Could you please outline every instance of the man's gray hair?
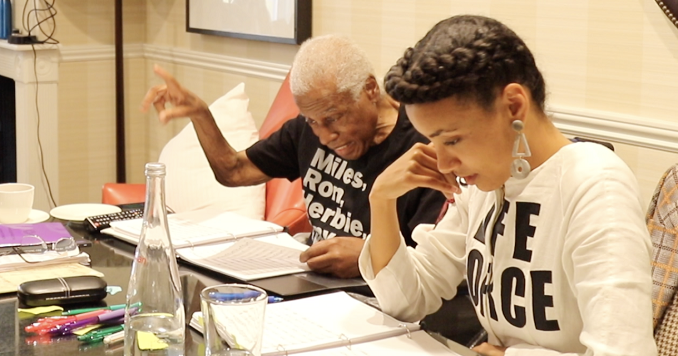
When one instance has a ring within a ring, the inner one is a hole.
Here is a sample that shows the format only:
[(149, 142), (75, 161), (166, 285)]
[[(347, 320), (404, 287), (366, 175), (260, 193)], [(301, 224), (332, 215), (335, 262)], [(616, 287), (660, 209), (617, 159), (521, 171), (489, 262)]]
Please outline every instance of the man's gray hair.
[(318, 81), (324, 81), (331, 80), (336, 83), (337, 93), (351, 93), (354, 100), (358, 99), (367, 79), (370, 75), (374, 76), (374, 69), (365, 52), (356, 43), (346, 36), (342, 35), (331, 34), (312, 38), (302, 44), (293, 62), (290, 75), (290, 88), (294, 96), (303, 96), (313, 90)]

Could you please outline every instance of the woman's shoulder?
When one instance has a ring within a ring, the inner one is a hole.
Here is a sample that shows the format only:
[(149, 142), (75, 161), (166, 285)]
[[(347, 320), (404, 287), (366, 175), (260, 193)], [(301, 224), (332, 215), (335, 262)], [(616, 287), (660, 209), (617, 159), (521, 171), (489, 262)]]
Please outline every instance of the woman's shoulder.
[(576, 191), (590, 189), (597, 186), (608, 190), (614, 187), (626, 189), (630, 192), (639, 192), (638, 183), (634, 174), (625, 162), (613, 151), (606, 147), (599, 144), (582, 142), (570, 144), (562, 149), (559, 155), (557, 170), (561, 188), (565, 190), (569, 187)]
[(558, 162), (564, 174), (574, 174), (584, 176), (598, 175), (604, 172), (615, 171), (622, 173), (632, 174), (631, 170), (621, 158), (612, 150), (602, 145), (588, 142), (577, 142), (563, 147), (558, 154), (559, 158)]

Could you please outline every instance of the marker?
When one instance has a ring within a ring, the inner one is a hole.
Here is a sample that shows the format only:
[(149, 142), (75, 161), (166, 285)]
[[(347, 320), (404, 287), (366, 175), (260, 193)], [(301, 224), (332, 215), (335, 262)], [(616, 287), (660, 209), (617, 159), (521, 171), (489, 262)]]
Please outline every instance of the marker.
[(269, 296), (268, 299), (268, 303), (274, 303), (283, 301), (283, 298), (275, 296)]
[(122, 330), (104, 337), (103, 342), (107, 345), (111, 345), (124, 340), (124, 330)]
[(77, 337), (78, 340), (88, 343), (93, 343), (102, 341), (108, 336), (118, 333), (122, 331), (124, 339), (124, 324), (119, 324), (121, 325), (117, 325), (105, 328), (98, 329), (91, 332), (87, 334)]

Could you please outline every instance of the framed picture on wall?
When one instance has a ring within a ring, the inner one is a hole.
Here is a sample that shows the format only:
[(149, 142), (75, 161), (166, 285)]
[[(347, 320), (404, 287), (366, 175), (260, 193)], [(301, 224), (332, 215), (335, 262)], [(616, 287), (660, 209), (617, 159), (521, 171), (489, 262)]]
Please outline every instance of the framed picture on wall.
[(245, 39), (294, 44), (299, 44), (311, 36), (311, 0), (186, 0), (186, 32), (233, 37)]

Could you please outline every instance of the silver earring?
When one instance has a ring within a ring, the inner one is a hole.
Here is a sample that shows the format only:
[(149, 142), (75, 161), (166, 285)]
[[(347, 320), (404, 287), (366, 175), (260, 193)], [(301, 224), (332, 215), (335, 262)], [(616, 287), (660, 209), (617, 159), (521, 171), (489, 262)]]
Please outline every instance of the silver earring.
[[(512, 151), (512, 156), (514, 159), (511, 165), (511, 175), (518, 179), (523, 179), (527, 177), (531, 171), (531, 167), (528, 161), (523, 158), (527, 157), (531, 157), (531, 152), (525, 136), (523, 132), (523, 122), (519, 120), (512, 121), (512, 128), (517, 132)], [(519, 149), (521, 142), (524, 147), (524, 152), (519, 152)]]

